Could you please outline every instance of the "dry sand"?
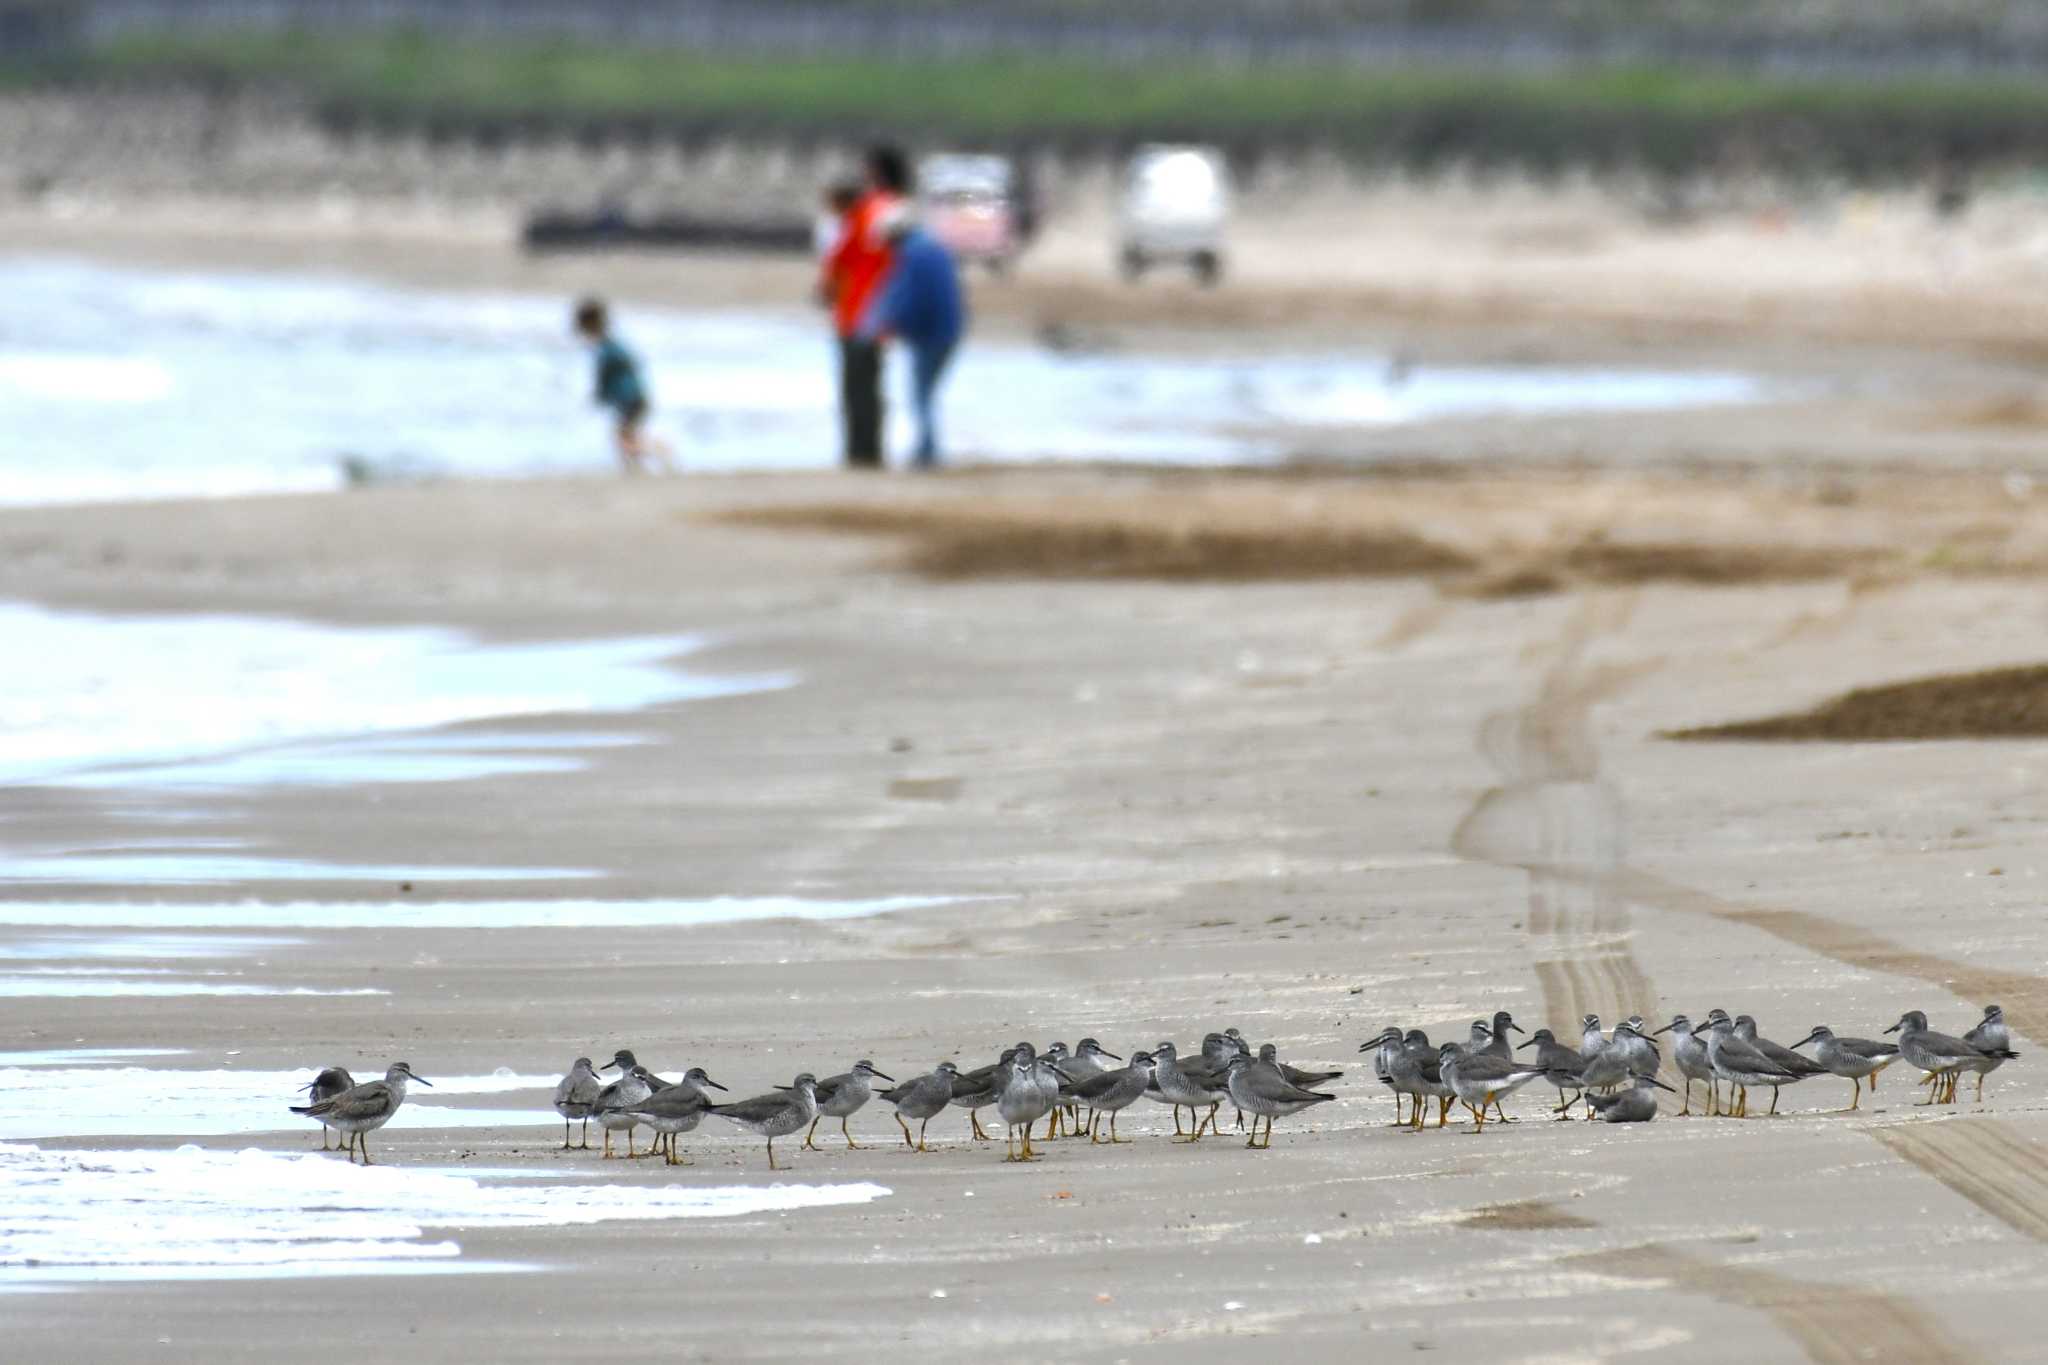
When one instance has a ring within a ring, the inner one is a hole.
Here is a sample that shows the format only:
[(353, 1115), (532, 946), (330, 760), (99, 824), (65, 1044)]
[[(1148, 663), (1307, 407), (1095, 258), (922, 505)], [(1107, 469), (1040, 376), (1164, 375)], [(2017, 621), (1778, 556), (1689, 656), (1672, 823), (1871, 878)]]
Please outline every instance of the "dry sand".
[[(624, 1044), (672, 1071), (696, 1062), (742, 1091), (869, 1056), (899, 1076), (947, 1056), (980, 1061), (1014, 1038), (1097, 1036), (1119, 1051), (1233, 1022), (1297, 1062), (1346, 1065), (1340, 1102), (1279, 1125), (1271, 1152), (1164, 1142), (1165, 1111), (1139, 1111), (1134, 1146), (1054, 1144), (1038, 1166), (1006, 1166), (948, 1114), (938, 1155), (908, 1155), (878, 1108), (854, 1122), (873, 1150), (795, 1154), (788, 1180), (879, 1180), (887, 1200), (786, 1216), (458, 1234), (468, 1257), (542, 1264), (546, 1274), (104, 1286), (6, 1299), (7, 1355), (40, 1360), (283, 1360), (316, 1349), (437, 1360), (952, 1358), (1024, 1350), (1075, 1359), (1226, 1360), (1283, 1348), (1304, 1359), (1934, 1361), (2048, 1359), (2048, 1089), (2041, 746), (2015, 738), (1908, 744), (1672, 744), (1659, 732), (1804, 709), (1860, 685), (2043, 661), (2033, 495), (2001, 474), (2041, 456), (2029, 409), (1987, 431), (1979, 403), (2019, 381), (1991, 360), (1905, 351), (1883, 326), (1812, 364), (1924, 379), (1912, 396), (1734, 419), (1446, 427), (1400, 437), (1422, 461), (1502, 444), (1576, 463), (1466, 477), (1211, 479), (1066, 470), (852, 483), (834, 476), (388, 487), (339, 496), (0, 513), (6, 594), (52, 604), (457, 624), (509, 639), (669, 630), (717, 633), (714, 665), (797, 670), (797, 688), (604, 719), (649, 743), (597, 752), (589, 771), (458, 783), (106, 800), (43, 789), (0, 790), (10, 848), (134, 838), (162, 814), (291, 857), (600, 867), (597, 896), (934, 895), (976, 899), (864, 920), (628, 931), (326, 932), (270, 957), (282, 980), (389, 988), (389, 999), (0, 1003), (18, 1046), (179, 1046), (255, 1068), (408, 1057), (425, 1074), (552, 1068)], [(1749, 1011), (1786, 1042), (1817, 1022), (1871, 1035), (1914, 1007), (1956, 1031), (2002, 1002), (2023, 1053), (1963, 1115), (1916, 1109), (1903, 1067), (1852, 1117), (1830, 1080), (1786, 1092), (1787, 1117), (1742, 1123), (1670, 1116), (1646, 1128), (1553, 1124), (1527, 1094), (1508, 1103), (1525, 1121), (1480, 1135), (1397, 1132), (1357, 1045), (1392, 1020), (1451, 1036), (1496, 1007), (1563, 1029), (1582, 1013)], [(1524, 596), (1463, 592), (1455, 575), (1060, 580), (1005, 571), (936, 579), (910, 569), (900, 531), (934, 509), (1013, 525), (1082, 524), (1397, 527), (1503, 577), (1538, 562)], [(377, 1149), (390, 1162), (597, 1170), (535, 1130), (390, 1134)], [(1572, 552), (1614, 542), (1822, 555), (1820, 571), (1676, 582), (1643, 556)], [(759, 1181), (761, 1152), (716, 1123), (687, 1140), (693, 1169), (607, 1168), (623, 1185)], [(852, 503), (893, 509), (892, 536), (733, 522)], [(548, 895), (560, 887), (439, 882), (422, 872), (414, 896)], [(236, 885), (235, 899), (362, 895), (360, 886)], [(1904, 465), (1990, 467), (1994, 475), (1902, 473)]]
[[(621, 1043), (748, 1088), (867, 1055), (900, 1074), (944, 1056), (983, 1057), (1013, 1037), (1096, 1035), (1119, 1049), (1232, 1021), (1296, 1059), (1351, 1066), (1338, 1104), (1281, 1125), (1271, 1153), (1163, 1142), (1164, 1110), (1140, 1114), (1147, 1141), (1114, 1150), (1057, 1144), (1039, 1166), (1010, 1168), (948, 1116), (940, 1155), (907, 1155), (878, 1110), (856, 1120), (873, 1151), (795, 1154), (791, 1179), (876, 1179), (895, 1193), (875, 1205), (729, 1220), (460, 1235), (467, 1256), (543, 1263), (546, 1275), (113, 1286), (11, 1299), (9, 1338), (27, 1359), (280, 1358), (317, 1322), (333, 1344), (431, 1359), (772, 1358), (1037, 1349), (1085, 1359), (1240, 1356), (1254, 1336), (1321, 1360), (1434, 1350), (1493, 1359), (1607, 1359), (1654, 1347), (1676, 1360), (2034, 1359), (2047, 1322), (2045, 1087), (2029, 1055), (1960, 1120), (1917, 1112), (1897, 1071), (1858, 1116), (1837, 1117), (1838, 1082), (1787, 1092), (1794, 1117), (1744, 1123), (1673, 1118), (1642, 1129), (1554, 1125), (1524, 1096), (1520, 1124), (1483, 1135), (1399, 1133), (1354, 1048), (1389, 1019), (1449, 1032), (1494, 1007), (1562, 1027), (1580, 1014), (1748, 1009), (1784, 1038), (1816, 1022), (1872, 1033), (1915, 1006), (1958, 1028), (1996, 997), (2032, 1051), (2048, 1026), (2041, 956), (2037, 745), (2013, 741), (1878, 746), (1672, 745), (1657, 730), (1791, 708), (1873, 680), (2038, 660), (2039, 589), (2027, 577), (1927, 575), (1714, 589), (1653, 583), (1484, 602), (1399, 577), (1265, 584), (925, 580), (890, 569), (871, 539), (720, 524), (725, 507), (817, 503), (841, 481), (797, 478), (454, 486), (181, 506), (9, 512), (0, 521), (9, 592), (48, 602), (453, 623), (524, 637), (664, 628), (724, 633), (714, 663), (798, 669), (797, 689), (605, 720), (655, 742), (601, 753), (588, 773), (328, 792), (167, 798), (193, 828), (308, 857), (601, 866), (598, 895), (937, 894), (985, 899), (860, 921), (659, 931), (326, 933), (270, 959), (288, 981), (386, 986), (389, 1004), (325, 1000), (7, 1005), (24, 1045), (178, 1045), (261, 1068), (406, 1054), (424, 1073), (546, 1069)], [(117, 839), (146, 827), (150, 810), (19, 788), (0, 795), (10, 841)], [(387, 1136), (387, 1161), (594, 1168), (535, 1130)], [(623, 1183), (758, 1181), (760, 1149), (715, 1130), (688, 1140), (692, 1170), (614, 1169)], [(423, 872), (415, 895), (543, 894), (559, 888), (441, 884)], [(236, 886), (234, 896), (361, 895), (360, 887)]]

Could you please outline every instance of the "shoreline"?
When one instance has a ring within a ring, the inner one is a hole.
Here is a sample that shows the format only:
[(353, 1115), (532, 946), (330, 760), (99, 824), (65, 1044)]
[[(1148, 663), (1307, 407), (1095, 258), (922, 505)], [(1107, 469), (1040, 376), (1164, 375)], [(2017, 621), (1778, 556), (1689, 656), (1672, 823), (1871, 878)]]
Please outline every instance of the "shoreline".
[[(1678, 744), (1662, 734), (1806, 709), (1873, 683), (2039, 663), (2048, 535), (2033, 482), (2048, 428), (2021, 368), (1943, 351), (1968, 321), (1914, 340), (1884, 329), (1834, 347), (1771, 334), (1736, 349), (1806, 361), (1867, 387), (1759, 412), (1447, 423), (1358, 445), (1381, 469), (986, 468), (919, 480), (824, 473), (480, 480), (216, 500), (0, 509), (0, 571), (9, 597), (44, 604), (454, 626), (494, 640), (707, 635), (700, 668), (800, 674), (798, 687), (602, 714), (523, 716), (509, 728), (627, 735), (570, 771), (169, 792), (0, 787), (0, 856), (188, 838), (314, 865), (590, 869), (566, 894), (604, 899), (994, 897), (860, 918), (567, 928), (305, 927), (226, 965), (252, 983), (387, 995), (0, 999), (21, 1048), (181, 1047), (170, 1068), (377, 1069), (403, 1056), (426, 1078), (548, 1073), (626, 1045), (667, 1073), (700, 1064), (740, 1096), (869, 1057), (896, 1076), (1086, 1034), (1119, 1052), (1234, 1024), (1290, 1061), (1343, 1066), (1337, 1101), (1280, 1124), (1272, 1152), (1170, 1143), (1164, 1109), (1139, 1110), (1131, 1147), (1055, 1144), (1042, 1164), (1008, 1167), (949, 1110), (936, 1157), (907, 1154), (878, 1106), (853, 1121), (865, 1151), (795, 1152), (787, 1181), (870, 1181), (894, 1192), (872, 1204), (716, 1219), (457, 1231), (465, 1261), (545, 1266), (547, 1275), (468, 1275), (109, 1284), (10, 1297), (10, 1337), (25, 1355), (202, 1361), (303, 1352), (312, 1321), (330, 1350), (420, 1361), (863, 1356), (881, 1341), (928, 1356), (1038, 1340), (1080, 1360), (1237, 1357), (1279, 1340), (1310, 1361), (1441, 1351), (1469, 1360), (1649, 1340), (1662, 1361), (1957, 1361), (2024, 1356), (2048, 1330), (2048, 1146), (2048, 985), (2038, 899), (2048, 839), (2037, 739)], [(1527, 1093), (1482, 1135), (1401, 1133), (1357, 1046), (1394, 1021), (1451, 1037), (1500, 1008), (1531, 1028), (1727, 1006), (1787, 1042), (1818, 1022), (1871, 1037), (1911, 1007), (1958, 1033), (1990, 1002), (2005, 1005), (2022, 1057), (1993, 1076), (1984, 1104), (1921, 1112), (1905, 1075), (1849, 1116), (1830, 1081), (1786, 1091), (1787, 1119), (1557, 1125)], [(1299, 529), (1413, 536), (1505, 581), (1546, 552), (1561, 576), (1542, 591), (1469, 592), (1455, 575), (1140, 576), (1082, 540), (1089, 575), (919, 569), (918, 537), (961, 530), (1134, 543), (1287, 545)], [(602, 1180), (610, 1198), (768, 1177), (754, 1141), (707, 1123), (685, 1171), (558, 1152), (548, 1126), (398, 1130), (375, 1146), (380, 1164)], [(421, 877), (412, 892), (343, 880), (0, 887), (0, 903), (375, 901), (556, 898), (562, 885)], [(1597, 249), (1528, 286), (1588, 320), (1541, 339), (1553, 355), (1581, 334), (1630, 343), (1572, 291), (1617, 256)], [(202, 1150), (312, 1151), (302, 1133), (199, 1139)], [(1635, 284), (1701, 246), (1636, 242)], [(1658, 327), (1682, 335), (1698, 312), (1675, 292)], [(0, 950), (74, 931), (0, 929)], [(458, 250), (386, 262), (430, 275)], [(738, 294), (782, 284), (742, 272), (717, 284)], [(613, 286), (650, 266), (589, 262)], [(1254, 287), (1244, 318), (1295, 296)], [(1284, 318), (1246, 331), (1264, 344), (1294, 335)], [(492, 253), (457, 281), (518, 268)], [(62, 1141), (65, 1152), (160, 1144)], [(719, 281), (717, 261), (667, 276)]]

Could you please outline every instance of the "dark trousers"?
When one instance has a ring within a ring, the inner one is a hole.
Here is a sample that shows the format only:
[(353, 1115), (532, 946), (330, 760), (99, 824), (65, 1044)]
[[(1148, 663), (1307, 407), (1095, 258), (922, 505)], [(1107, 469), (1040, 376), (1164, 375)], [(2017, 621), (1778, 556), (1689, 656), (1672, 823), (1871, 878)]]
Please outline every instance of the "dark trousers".
[(880, 467), (883, 462), (882, 446), (884, 415), (882, 392), (882, 352), (880, 342), (853, 337), (840, 338), (841, 379), (841, 407), (844, 431), (844, 460), (849, 467)]

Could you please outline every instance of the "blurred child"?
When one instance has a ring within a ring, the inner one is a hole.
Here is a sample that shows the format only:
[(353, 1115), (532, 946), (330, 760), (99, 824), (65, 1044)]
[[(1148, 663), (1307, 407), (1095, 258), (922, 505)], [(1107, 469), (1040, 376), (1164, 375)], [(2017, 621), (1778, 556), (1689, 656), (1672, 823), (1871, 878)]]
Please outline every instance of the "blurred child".
[(667, 444), (643, 431), (650, 402), (638, 359), (610, 333), (607, 308), (602, 300), (592, 297), (581, 300), (574, 309), (574, 331), (593, 347), (595, 362), (594, 401), (614, 412), (616, 448), (624, 471), (639, 472), (650, 459), (669, 466), (672, 454)]

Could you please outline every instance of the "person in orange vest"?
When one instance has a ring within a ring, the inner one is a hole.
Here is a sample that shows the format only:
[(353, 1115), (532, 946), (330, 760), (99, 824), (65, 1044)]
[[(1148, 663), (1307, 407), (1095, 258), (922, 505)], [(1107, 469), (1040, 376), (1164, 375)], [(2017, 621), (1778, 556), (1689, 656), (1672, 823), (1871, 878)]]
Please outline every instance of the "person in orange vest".
[(882, 341), (862, 334), (862, 325), (892, 264), (893, 252), (885, 227), (896, 220), (911, 186), (908, 164), (901, 150), (885, 145), (869, 149), (864, 162), (865, 190), (847, 213), (839, 240), (824, 260), (821, 292), (832, 308), (840, 358), (840, 390), (845, 464), (855, 468), (879, 468), (883, 461)]

